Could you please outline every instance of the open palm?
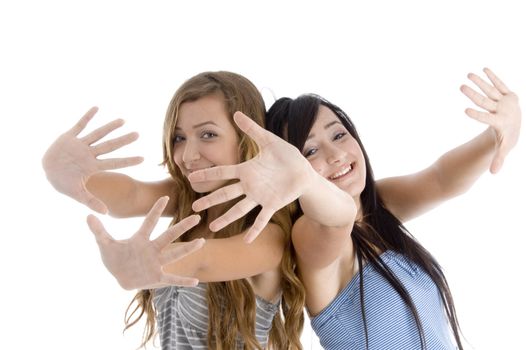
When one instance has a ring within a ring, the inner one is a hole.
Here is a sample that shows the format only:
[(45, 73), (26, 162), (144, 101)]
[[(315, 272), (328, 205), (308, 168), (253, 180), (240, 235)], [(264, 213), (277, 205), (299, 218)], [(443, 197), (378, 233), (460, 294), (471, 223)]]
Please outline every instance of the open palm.
[(90, 176), (98, 172), (126, 167), (142, 163), (142, 157), (114, 158), (110, 159), (98, 159), (97, 157), (118, 149), (136, 140), (138, 133), (131, 133), (94, 145), (93, 144), (123, 125), (124, 121), (119, 118), (80, 138), (78, 136), (97, 112), (97, 108), (93, 107), (69, 130), (58, 137), (48, 149), (41, 160), (48, 180), (56, 190), (86, 205), (93, 210), (102, 213), (106, 213), (107, 209), (105, 204), (90, 193), (86, 188), (86, 184)]
[(194, 286), (199, 282), (195, 278), (172, 275), (164, 272), (162, 266), (179, 259), (201, 248), (205, 242), (202, 238), (190, 242), (180, 243), (166, 249), (174, 240), (199, 222), (200, 217), (196, 215), (189, 216), (167, 230), (154, 240), (150, 240), (150, 236), (156, 224), (168, 201), (168, 197), (162, 197), (154, 205), (148, 214), (139, 230), (129, 239), (121, 240), (115, 240), (105, 229), (101, 222), (94, 215), (89, 215), (87, 219), (90, 230), (94, 233), (104, 265), (124, 289), (147, 289), (158, 288), (170, 285)]
[(259, 148), (258, 156), (240, 164), (215, 167), (194, 172), (188, 177), (191, 182), (226, 180), (238, 179), (236, 183), (223, 187), (199, 199), (193, 203), (193, 210), (200, 211), (239, 197), (243, 195), (245, 196), (224, 214), (211, 223), (209, 228), (213, 231), (217, 231), (248, 213), (257, 206), (261, 206), (261, 210), (254, 223), (245, 236), (247, 242), (252, 242), (268, 223), (274, 213), (300, 196), (309, 182), (309, 177), (313, 170), (309, 163), (295, 147), (260, 126), (241, 112), (235, 112), (234, 119), (239, 128), (256, 142)]
[(487, 82), (476, 74), (470, 73), (467, 77), (476, 84), (483, 94), (480, 93), (465, 85), (461, 86), (461, 91), (474, 103), (485, 111), (480, 111), (470, 108), (466, 109), (466, 114), (474, 119), (488, 125), (494, 130), (497, 141), (497, 147), (490, 168), (491, 173), (497, 173), (502, 166), (506, 156), (517, 143), (520, 135), (521, 119), (521, 112), (517, 95), (513, 92), (489, 69), (485, 67), (484, 71), (491, 83)]

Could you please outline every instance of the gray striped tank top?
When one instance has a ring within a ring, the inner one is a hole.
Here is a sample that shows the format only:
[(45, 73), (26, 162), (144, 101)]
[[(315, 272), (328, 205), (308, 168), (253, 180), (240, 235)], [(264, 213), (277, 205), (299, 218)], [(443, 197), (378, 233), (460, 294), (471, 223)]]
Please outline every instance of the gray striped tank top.
[[(157, 322), (162, 350), (207, 349), (208, 313), (206, 296), (207, 286), (204, 282), (194, 287), (181, 287), (173, 286), (154, 290), (154, 302), (157, 312)], [(266, 347), (273, 319), (279, 307), (279, 302), (274, 304), (256, 296), (256, 337), (262, 347)]]

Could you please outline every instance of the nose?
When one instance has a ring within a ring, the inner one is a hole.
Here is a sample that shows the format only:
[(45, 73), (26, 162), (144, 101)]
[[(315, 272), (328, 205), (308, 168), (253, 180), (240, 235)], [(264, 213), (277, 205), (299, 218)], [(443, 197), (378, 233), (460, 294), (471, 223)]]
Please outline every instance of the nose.
[(344, 160), (346, 156), (346, 152), (337, 146), (337, 145), (332, 144), (327, 147), (327, 157), (326, 159), (328, 164), (335, 164), (342, 163)]
[(182, 159), (183, 163), (188, 164), (200, 159), (200, 155), (198, 147), (192, 142), (188, 140), (185, 142), (184, 149), (182, 155)]

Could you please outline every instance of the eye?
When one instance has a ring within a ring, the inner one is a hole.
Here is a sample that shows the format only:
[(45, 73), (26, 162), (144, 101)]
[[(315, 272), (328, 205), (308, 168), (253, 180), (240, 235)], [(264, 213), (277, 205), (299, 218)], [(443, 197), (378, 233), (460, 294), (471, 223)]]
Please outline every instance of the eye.
[(173, 139), (173, 143), (174, 145), (178, 143), (182, 142), (186, 139), (183, 136), (179, 135), (175, 135)]
[(317, 149), (315, 148), (310, 148), (306, 150), (303, 153), (304, 157), (307, 158), (308, 158), (313, 155), (317, 152)]
[(202, 133), (201, 137), (205, 139), (210, 139), (216, 137), (217, 135), (216, 133), (209, 131), (207, 131)]
[(346, 136), (347, 134), (347, 132), (338, 132), (333, 138), (333, 140), (338, 140)]

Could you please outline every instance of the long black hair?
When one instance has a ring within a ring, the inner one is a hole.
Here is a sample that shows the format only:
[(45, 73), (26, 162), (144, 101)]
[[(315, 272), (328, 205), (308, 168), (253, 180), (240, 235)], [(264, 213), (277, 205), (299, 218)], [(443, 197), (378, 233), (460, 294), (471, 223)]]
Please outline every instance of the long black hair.
[(305, 94), (295, 99), (287, 98), (280, 98), (271, 107), (266, 115), (266, 129), (285, 139), (301, 151), (314, 124), (321, 104), (330, 109), (338, 118), (359, 145), (364, 156), (366, 167), (366, 176), (365, 187), (360, 196), (362, 212), (362, 219), (356, 222), (351, 233), (351, 237), (359, 267), (361, 311), (367, 346), (368, 342), (367, 322), (365, 315), (363, 277), (363, 265), (368, 263), (382, 275), (398, 293), (410, 309), (415, 319), (419, 334), (422, 349), (426, 348), (422, 324), (417, 310), (408, 291), (392, 271), (379, 256), (378, 250), (382, 251), (391, 250), (401, 254), (424, 269), (434, 282), (439, 290), (443, 305), (457, 344), (460, 350), (463, 349), (460, 338), (460, 330), (452, 296), (448, 284), (441, 267), (431, 254), (415, 239), (399, 220), (387, 209), (378, 193), (370, 161), (353, 123), (346, 113), (340, 108), (319, 96), (312, 94)]

